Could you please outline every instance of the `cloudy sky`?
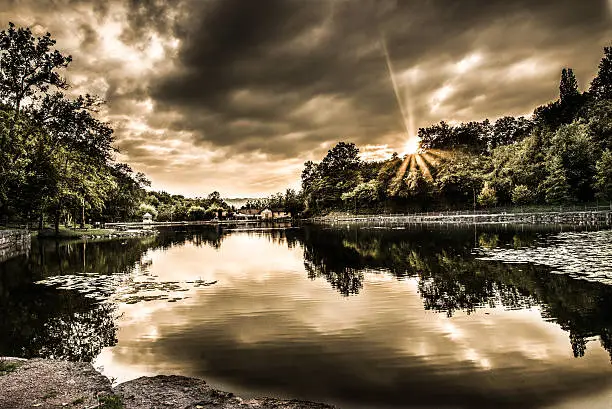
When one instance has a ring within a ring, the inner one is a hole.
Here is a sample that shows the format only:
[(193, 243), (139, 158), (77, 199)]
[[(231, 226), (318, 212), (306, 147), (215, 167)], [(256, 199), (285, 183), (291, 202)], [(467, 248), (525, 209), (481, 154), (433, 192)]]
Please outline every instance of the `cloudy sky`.
[(67, 73), (75, 93), (92, 92), (104, 97), (108, 104), (103, 116), (115, 126), (120, 158), (150, 177), (154, 188), (196, 197), (217, 189), (225, 196), (260, 196), (299, 185), (299, 176), (304, 160), (319, 160), (337, 140), (355, 141), (367, 159), (403, 151), (418, 128), (443, 120), (462, 121), (532, 113), (534, 107), (555, 98), (561, 67), (573, 67), (584, 89), (596, 73), (603, 46), (612, 43), (612, 0), (256, 0), (0, 0), (0, 24), (5, 28), (9, 21), (31, 27), (35, 33), (52, 32), (59, 48), (75, 58)]

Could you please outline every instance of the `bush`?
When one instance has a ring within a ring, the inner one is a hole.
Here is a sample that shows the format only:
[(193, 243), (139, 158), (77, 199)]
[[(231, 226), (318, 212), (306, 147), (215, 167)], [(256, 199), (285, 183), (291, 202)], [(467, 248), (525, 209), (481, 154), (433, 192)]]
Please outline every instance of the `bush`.
[(495, 189), (490, 186), (488, 182), (486, 182), (482, 190), (478, 196), (477, 200), (480, 205), (484, 207), (491, 207), (497, 205), (497, 198)]
[(512, 200), (513, 204), (518, 205), (525, 205), (531, 203), (533, 200), (533, 194), (527, 186), (523, 185), (517, 185), (512, 192)]

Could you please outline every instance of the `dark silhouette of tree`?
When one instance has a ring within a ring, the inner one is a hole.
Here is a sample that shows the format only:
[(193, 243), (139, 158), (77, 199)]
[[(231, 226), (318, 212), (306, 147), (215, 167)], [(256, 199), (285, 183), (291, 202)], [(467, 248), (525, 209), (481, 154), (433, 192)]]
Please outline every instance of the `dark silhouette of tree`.
[(571, 68), (563, 68), (561, 76), (560, 87), (559, 85), (560, 93), (560, 98), (561, 104), (565, 104), (574, 103), (575, 97), (579, 95), (578, 84), (577, 80)]
[(55, 42), (48, 33), (41, 37), (34, 37), (29, 28), (16, 28), (13, 23), (9, 23), (9, 29), (0, 31), (0, 101), (9, 104), (14, 110), (13, 126), (21, 113), (23, 101), (27, 99), (36, 99), (53, 87), (63, 89), (68, 85), (58, 72), (59, 69), (67, 67), (73, 58), (64, 55), (54, 48)]
[(599, 100), (608, 100), (612, 99), (612, 47), (604, 47), (604, 56), (600, 62), (597, 76), (592, 80), (589, 92)]

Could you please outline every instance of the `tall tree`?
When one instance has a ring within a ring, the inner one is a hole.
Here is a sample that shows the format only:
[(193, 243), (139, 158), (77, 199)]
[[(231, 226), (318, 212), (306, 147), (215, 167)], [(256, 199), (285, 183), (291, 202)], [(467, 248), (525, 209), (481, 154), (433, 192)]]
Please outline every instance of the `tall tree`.
[(562, 71), (560, 85), (559, 87), (560, 91), (560, 99), (561, 103), (570, 103), (573, 98), (579, 95), (578, 84), (577, 80), (571, 68), (563, 68)]
[(595, 187), (599, 198), (612, 202), (612, 151), (606, 149), (601, 158), (597, 163), (596, 167), (597, 171), (595, 178)]
[(40, 93), (46, 93), (51, 87), (66, 88), (67, 84), (58, 72), (59, 68), (66, 68), (72, 59), (53, 48), (56, 42), (49, 33), (41, 37), (34, 37), (29, 28), (16, 28), (13, 23), (9, 23), (9, 29), (0, 31), (0, 101), (10, 105), (13, 109), (15, 114), (14, 124), (19, 117), (24, 100), (36, 100)]
[(548, 161), (548, 176), (543, 182), (541, 188), (543, 191), (546, 202), (550, 204), (560, 204), (568, 201), (570, 195), (569, 192), (570, 187), (568, 183), (565, 171), (561, 157), (555, 156)]
[(590, 89), (590, 93), (595, 96), (597, 100), (612, 99), (612, 47), (604, 47), (604, 56), (599, 65), (599, 70), (597, 75), (592, 81)]

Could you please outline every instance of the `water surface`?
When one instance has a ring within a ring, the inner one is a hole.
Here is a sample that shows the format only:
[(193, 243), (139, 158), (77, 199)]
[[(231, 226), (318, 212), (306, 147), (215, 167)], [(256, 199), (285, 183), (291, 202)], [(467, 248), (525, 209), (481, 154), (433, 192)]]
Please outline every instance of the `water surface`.
[(527, 408), (609, 408), (612, 397), (612, 239), (611, 231), (562, 231), (561, 227), (537, 228), (527, 226), (450, 228), (428, 226), (386, 229), (361, 226), (246, 228), (236, 226), (225, 228), (186, 228), (162, 231), (158, 237), (144, 239), (56, 243), (35, 241), (30, 254), (0, 264), (0, 355), (41, 356), (90, 361), (117, 382), (160, 373), (202, 377), (215, 386), (247, 397), (263, 395), (323, 401), (349, 408), (383, 407), (420, 408), (522, 407)]

